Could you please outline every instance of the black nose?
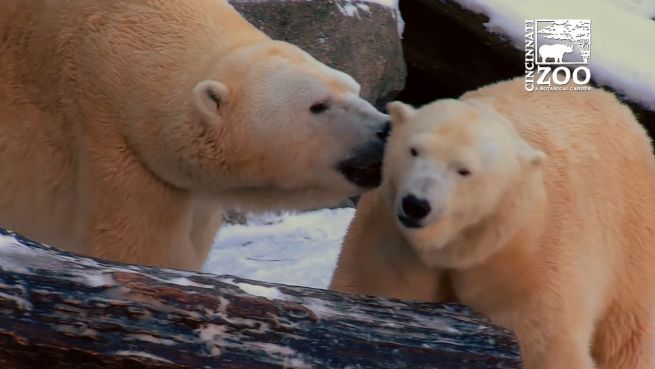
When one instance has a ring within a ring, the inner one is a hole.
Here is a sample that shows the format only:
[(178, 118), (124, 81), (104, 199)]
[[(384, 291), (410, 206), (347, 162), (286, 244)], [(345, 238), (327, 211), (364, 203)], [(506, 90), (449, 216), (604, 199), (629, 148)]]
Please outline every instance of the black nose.
[(418, 198), (411, 193), (403, 198), (402, 203), (402, 209), (405, 214), (406, 215), (416, 220), (421, 219), (428, 215), (431, 211), (431, 207), (428, 201)]
[(386, 142), (387, 139), (391, 130), (391, 125), (390, 121), (387, 121), (383, 126), (381, 130), (376, 133), (377, 137), (381, 140)]

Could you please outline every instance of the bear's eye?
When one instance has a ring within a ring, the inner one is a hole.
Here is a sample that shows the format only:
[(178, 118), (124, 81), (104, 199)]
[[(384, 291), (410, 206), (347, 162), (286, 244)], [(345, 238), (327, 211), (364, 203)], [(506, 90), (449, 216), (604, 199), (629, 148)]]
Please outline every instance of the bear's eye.
[(411, 156), (416, 157), (418, 156), (418, 152), (417, 149), (412, 147), (411, 149), (410, 147), (410, 152)]
[(457, 170), (457, 172), (460, 176), (465, 177), (470, 176), (472, 174), (471, 171), (465, 168), (461, 168)]
[(310, 107), (310, 111), (314, 114), (319, 114), (324, 112), (329, 109), (329, 105), (327, 103), (323, 102), (319, 103), (316, 103), (314, 104)]

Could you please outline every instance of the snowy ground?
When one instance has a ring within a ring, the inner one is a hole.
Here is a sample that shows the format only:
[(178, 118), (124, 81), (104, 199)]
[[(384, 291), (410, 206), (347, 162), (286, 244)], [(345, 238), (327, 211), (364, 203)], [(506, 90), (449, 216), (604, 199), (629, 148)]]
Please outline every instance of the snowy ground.
[(205, 265), (204, 271), (216, 274), (229, 274), (252, 279), (294, 285), (298, 285), (319, 288), (326, 288), (330, 280), (339, 252), (343, 237), (354, 214), (354, 208), (326, 209), (299, 214), (287, 213), (280, 215), (266, 215), (252, 218), (246, 225), (227, 225), (222, 227), (215, 242), (208, 261)]

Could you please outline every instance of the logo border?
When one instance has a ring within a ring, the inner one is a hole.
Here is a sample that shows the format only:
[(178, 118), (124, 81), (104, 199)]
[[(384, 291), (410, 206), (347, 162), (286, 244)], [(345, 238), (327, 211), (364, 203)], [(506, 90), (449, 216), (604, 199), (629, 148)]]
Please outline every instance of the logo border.
[[(534, 40), (535, 46), (534, 48), (536, 56), (535, 64), (537, 65), (589, 65), (590, 61), (586, 62), (582, 61), (578, 62), (539, 62), (538, 43), (538, 22), (551, 22), (563, 20), (569, 20), (588, 21), (590, 26), (589, 39), (591, 49), (592, 34), (591, 29), (592, 19), (571, 19), (567, 18), (565, 19), (534, 19)], [(591, 60), (591, 54), (588, 59)]]

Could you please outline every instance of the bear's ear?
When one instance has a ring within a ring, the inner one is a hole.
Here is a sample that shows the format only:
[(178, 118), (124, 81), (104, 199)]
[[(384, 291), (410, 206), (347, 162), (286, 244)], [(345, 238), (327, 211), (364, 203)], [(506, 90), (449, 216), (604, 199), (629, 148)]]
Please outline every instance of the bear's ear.
[(387, 110), (391, 117), (391, 121), (392, 125), (396, 126), (400, 126), (405, 124), (415, 116), (416, 110), (415, 108), (409, 105), (403, 103), (399, 101), (394, 101), (387, 104)]
[(223, 84), (214, 80), (205, 80), (196, 85), (193, 90), (193, 101), (196, 108), (203, 114), (211, 118), (217, 118), (221, 105), (225, 103), (228, 95), (228, 88)]

